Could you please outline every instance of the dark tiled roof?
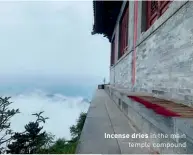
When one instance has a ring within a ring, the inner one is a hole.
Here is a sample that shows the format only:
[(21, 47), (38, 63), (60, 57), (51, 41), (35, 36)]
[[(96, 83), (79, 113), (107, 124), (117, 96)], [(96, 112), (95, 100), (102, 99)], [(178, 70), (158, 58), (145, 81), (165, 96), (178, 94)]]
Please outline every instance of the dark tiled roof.
[(110, 40), (111, 39), (115, 24), (120, 10), (122, 5), (123, 1), (93, 1), (94, 19), (93, 31), (92, 34), (102, 34)]

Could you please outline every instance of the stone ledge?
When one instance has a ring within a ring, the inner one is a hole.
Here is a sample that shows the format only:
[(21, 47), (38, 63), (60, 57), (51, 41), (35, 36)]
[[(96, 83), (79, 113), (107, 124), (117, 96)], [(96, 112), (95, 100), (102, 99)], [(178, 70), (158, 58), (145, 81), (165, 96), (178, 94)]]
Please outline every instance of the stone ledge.
[[(113, 90), (117, 91), (128, 96), (130, 95), (143, 96), (152, 96), (157, 98), (166, 100), (174, 102), (178, 104), (182, 104), (191, 107), (193, 107), (192, 105), (193, 103), (193, 96), (189, 93), (190, 90), (192, 93), (192, 89), (181, 89), (180, 87), (180, 91), (188, 92), (187, 94), (184, 94), (175, 92), (170, 92), (171, 88), (163, 88), (159, 87), (149, 88), (140, 87), (128, 88), (117, 87), (110, 85), (106, 86)], [(173, 87), (172, 90), (174, 89)], [(160, 92), (162, 93), (159, 93)]]
[[(192, 136), (191, 128), (189, 128), (189, 134), (186, 133), (187, 128), (184, 124), (183, 126), (183, 130), (182, 131), (181, 125), (176, 126), (175, 120), (181, 120), (177, 118), (174, 119), (170, 117), (168, 121), (165, 117), (159, 117), (157, 121), (157, 117), (155, 113), (150, 114), (151, 110), (148, 109), (144, 107), (137, 102), (131, 101), (128, 97), (121, 94), (117, 94), (116, 97), (115, 102), (117, 102), (119, 98), (120, 99), (124, 102), (128, 104), (128, 115), (129, 119), (131, 119), (134, 124), (134, 128), (138, 128), (138, 132), (147, 133), (156, 133), (171, 134), (178, 133), (187, 134), (187, 138), (183, 139), (180, 139), (180, 143), (185, 142), (186, 142), (187, 146), (186, 148), (158, 148), (153, 150), (158, 152), (156, 153), (193, 153), (192, 146), (193, 146), (193, 142), (191, 138)], [(179, 142), (174, 139), (169, 138), (167, 139), (158, 139), (160, 138), (154, 140), (161, 143), (162, 142), (167, 143), (165, 142), (173, 143), (177, 143)], [(119, 105), (120, 109), (124, 108), (125, 107)], [(115, 95), (115, 90), (112, 96), (113, 98)], [(149, 143), (152, 143), (151, 139), (150, 139)], [(138, 104), (139, 108), (135, 106)], [(192, 122), (193, 119), (188, 120)], [(144, 110), (148, 111), (146, 112), (142, 111)], [(180, 128), (177, 131), (176, 128)], [(184, 118), (182, 121), (183, 122)]]

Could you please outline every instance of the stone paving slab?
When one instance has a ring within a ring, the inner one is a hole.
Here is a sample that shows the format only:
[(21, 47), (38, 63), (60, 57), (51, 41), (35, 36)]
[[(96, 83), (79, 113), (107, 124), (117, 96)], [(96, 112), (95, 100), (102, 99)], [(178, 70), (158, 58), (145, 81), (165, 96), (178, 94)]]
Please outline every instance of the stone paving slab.
[(99, 91), (97, 91), (91, 102), (91, 103), (84, 126), (81, 136), (79, 144), (77, 148), (76, 153), (87, 154), (119, 154), (121, 153), (116, 139), (105, 139), (104, 137), (104, 133), (107, 133), (114, 134), (114, 133), (110, 119), (106, 110), (106, 108), (104, 102), (105, 98), (104, 94)]
[(104, 136), (105, 133), (110, 134), (131, 134), (136, 132), (129, 120), (124, 114), (110, 98), (107, 93), (103, 90), (97, 90), (91, 102), (90, 108), (89, 108), (87, 116), (83, 130), (81, 135), (80, 142), (77, 148), (76, 153), (80, 153), (82, 154), (86, 153), (99, 154), (109, 154), (134, 153), (138, 154), (145, 153), (150, 153), (150, 150), (143, 148), (138, 148), (140, 147), (135, 148), (129, 147), (129, 142), (139, 142), (139, 139), (125, 138), (109, 139), (105, 139)]

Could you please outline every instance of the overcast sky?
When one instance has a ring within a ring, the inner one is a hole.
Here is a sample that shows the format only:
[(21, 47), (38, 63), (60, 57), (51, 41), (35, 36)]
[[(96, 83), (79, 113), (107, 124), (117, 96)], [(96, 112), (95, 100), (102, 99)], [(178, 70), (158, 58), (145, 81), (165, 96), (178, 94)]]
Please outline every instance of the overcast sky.
[(3, 75), (12, 77), (21, 76), (44, 76), (49, 77), (53, 76), (58, 77), (72, 76), (87, 77), (108, 77), (109, 71), (109, 60), (110, 46), (107, 39), (102, 37), (101, 35), (96, 35), (92, 36), (91, 34), (93, 22), (93, 7), (91, 1), (80, 2), (80, 1), (75, 2), (61, 1), (59, 2), (0, 2), (0, 48), (1, 58), (0, 65), (1, 77)]

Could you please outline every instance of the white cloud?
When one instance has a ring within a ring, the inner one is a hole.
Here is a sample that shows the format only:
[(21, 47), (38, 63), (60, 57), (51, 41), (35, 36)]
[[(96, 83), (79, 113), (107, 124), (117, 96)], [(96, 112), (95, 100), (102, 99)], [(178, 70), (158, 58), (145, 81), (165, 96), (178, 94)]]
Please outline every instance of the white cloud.
[(27, 94), (21, 94), (12, 98), (13, 104), (10, 106), (16, 109), (19, 108), (21, 113), (13, 117), (11, 126), (14, 131), (24, 131), (24, 125), (31, 121), (35, 120), (35, 117), (30, 114), (42, 111), (45, 111), (43, 115), (49, 118), (44, 126), (45, 130), (52, 133), (52, 134), (56, 135), (57, 138), (65, 138), (70, 139), (70, 132), (69, 128), (70, 126), (75, 124), (81, 112), (87, 112), (90, 103), (84, 102), (82, 97), (67, 97), (60, 94), (53, 94), (53, 96), (47, 96), (46, 92), (39, 91), (35, 91)]

